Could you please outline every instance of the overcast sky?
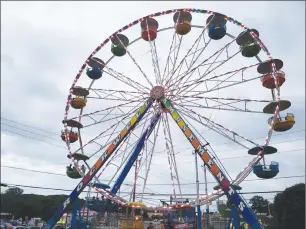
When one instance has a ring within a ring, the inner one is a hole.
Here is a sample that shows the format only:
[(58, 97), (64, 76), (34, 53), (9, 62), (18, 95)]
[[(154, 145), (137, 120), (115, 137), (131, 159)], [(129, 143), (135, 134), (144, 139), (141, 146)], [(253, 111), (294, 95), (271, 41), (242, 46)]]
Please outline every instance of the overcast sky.
[[(66, 156), (67, 152), (65, 144), (60, 138), (66, 100), (72, 81), (89, 54), (102, 42), (117, 30), (139, 18), (152, 13), (175, 8), (196, 8), (216, 11), (229, 16), (258, 31), (262, 40), (274, 58), (280, 58), (284, 63), (283, 70), (286, 74), (286, 81), (281, 89), (281, 98), (290, 100), (292, 105), (287, 111), (295, 114), (296, 125), (289, 131), (284, 134), (274, 133), (270, 144), (276, 147), (280, 153), (266, 157), (267, 163), (277, 160), (280, 164), (280, 171), (277, 177), (304, 176), (305, 170), (305, 2), (265, 2), (260, 2), (22, 2), (1, 2), (1, 179), (2, 183), (37, 186), (73, 190), (79, 181), (65, 177), (65, 166), (70, 163)], [(263, 144), (268, 131), (267, 119), (271, 116), (264, 114), (254, 114), (239, 112), (206, 110), (202, 108), (191, 109), (235, 131), (259, 144)], [(210, 131), (190, 120), (195, 127), (210, 143), (232, 178), (251, 160), (247, 150), (236, 144), (226, 144), (229, 140)], [(175, 123), (169, 118), (175, 152), (184, 152), (177, 155), (177, 164), (183, 193), (196, 193), (195, 184), (186, 185), (195, 182), (195, 169), (191, 146), (180, 132)], [(154, 155), (146, 192), (163, 193), (172, 193), (166, 152)], [(209, 95), (210, 96), (271, 100), (271, 94), (269, 90), (262, 87), (259, 79), (240, 86), (231, 87)], [(305, 177), (300, 177), (287, 179), (257, 180), (255, 174), (251, 174), (241, 185), (244, 191), (278, 191), (297, 183), (304, 182)], [(150, 80), (154, 78), (149, 42), (137, 41), (129, 50), (144, 71), (148, 73)], [(133, 61), (127, 55), (121, 58), (115, 58), (108, 66), (142, 84), (149, 86)], [(156, 45), (161, 64), (164, 65), (172, 41), (173, 29), (158, 34)], [(212, 76), (235, 70), (258, 62), (255, 58), (247, 59), (238, 54), (232, 61), (211, 73)], [(119, 83), (106, 76), (96, 83), (93, 88), (135, 90)], [(83, 141), (87, 142), (107, 128), (117, 122), (115, 120), (84, 130)], [(88, 105), (84, 112), (88, 113), (108, 107), (119, 102), (94, 99), (88, 99)], [(191, 32), (183, 38), (181, 52), (184, 53), (194, 42), (202, 30), (193, 28)], [(203, 61), (232, 39), (227, 37), (218, 43), (214, 41), (203, 54)], [(155, 18), (159, 23), (159, 28), (173, 26), (173, 14)], [(140, 26), (138, 24), (124, 33), (131, 41), (140, 36)], [(47, 194), (70, 193), (65, 192), (28, 188), (24, 188), (26, 193)], [(207, 18), (206, 14), (193, 14), (192, 24), (203, 26)], [(105, 61), (111, 56), (109, 42), (97, 55)], [(156, 151), (162, 151), (166, 149), (161, 128)], [(101, 176), (101, 180), (109, 180), (113, 175), (116, 167), (111, 167)], [(129, 174), (122, 189), (128, 192), (132, 189), (127, 185), (133, 183), (133, 174)], [(228, 33), (236, 36), (243, 30), (231, 24), (228, 28)], [(84, 73), (78, 85), (88, 88), (90, 81)], [(7, 167), (16, 167), (28, 170), (36, 170), (62, 175), (46, 174), (14, 169)], [(261, 110), (265, 104), (250, 104), (249, 110)], [(213, 177), (208, 174), (209, 190), (215, 185)], [(89, 156), (98, 146), (94, 145), (85, 150)], [(98, 157), (99, 153), (88, 162), (92, 165)], [(271, 201), (275, 194), (263, 194)], [(238, 50), (237, 45), (229, 50), (230, 54)], [(267, 57), (261, 50), (260, 57), (264, 61)], [(78, 114), (72, 110), (68, 117), (74, 117)], [(101, 138), (99, 143), (104, 145), (107, 138)], [(250, 78), (257, 72), (253, 70), (248, 73)], [(134, 130), (138, 137), (141, 128)], [(200, 185), (201, 193), (204, 193), (204, 185)], [(84, 124), (90, 124), (90, 119), (84, 120)], [(204, 181), (201, 169), (200, 182)], [(128, 106), (121, 109), (128, 112)], [(246, 195), (247, 200), (252, 195)], [(169, 197), (154, 197), (164, 199)], [(198, 102), (205, 105), (203, 100)], [(151, 200), (150, 204), (157, 204)]]

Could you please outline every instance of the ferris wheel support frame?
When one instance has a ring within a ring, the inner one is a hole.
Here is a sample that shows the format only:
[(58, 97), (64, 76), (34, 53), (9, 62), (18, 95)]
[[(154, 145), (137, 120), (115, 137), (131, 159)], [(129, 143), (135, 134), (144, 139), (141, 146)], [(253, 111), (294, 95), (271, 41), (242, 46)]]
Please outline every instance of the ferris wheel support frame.
[(120, 144), (125, 138), (134, 128), (153, 104), (152, 98), (148, 98), (148, 100), (141, 106), (130, 120), (128, 124), (112, 142), (105, 151), (88, 172), (82, 179), (80, 183), (76, 187), (64, 202), (64, 203), (59, 206), (55, 213), (48, 221), (44, 229), (50, 229), (54, 227), (59, 219), (61, 218), (70, 203), (74, 202), (81, 193), (97, 173)]
[[(77, 82), (89, 61), (94, 55), (114, 37), (117, 37), (117, 34), (122, 32), (127, 29), (149, 18), (152, 18), (176, 12), (186, 12), (201, 13), (215, 15), (218, 13), (211, 11), (207, 10), (195, 9), (173, 9), (175, 10), (170, 10), (159, 12), (146, 16), (135, 21), (123, 27), (113, 34), (97, 47), (90, 55), (79, 71), (72, 85), (71, 89), (76, 85)], [(241, 23), (230, 17), (223, 15), (225, 20), (237, 25), (242, 28), (246, 31), (249, 31), (250, 34), (267, 54), (270, 60), (273, 61), (267, 48), (265, 47), (257, 36), (257, 35), (244, 25)], [(238, 184), (244, 177), (248, 175), (250, 171), (248, 170), (252, 167), (252, 163), (249, 163), (246, 168), (241, 172), (233, 182)], [(273, 71), (272, 76), (275, 81), (277, 96), (273, 96), (273, 100), (280, 102), (279, 95), (279, 89), (278, 84), (276, 81), (276, 71), (275, 64), (272, 64)], [(277, 106), (271, 124), (268, 136), (265, 145), (269, 143), (272, 132), (272, 127), (278, 113), (279, 106)], [(69, 105), (71, 101), (72, 97), (72, 90), (70, 90), (69, 97), (68, 95), (65, 111), (65, 120), (67, 120)], [(101, 157), (103, 161), (98, 164), (102, 166), (108, 158), (107, 151)], [(221, 190), (219, 190), (216, 195), (214, 194), (209, 198), (214, 198), (218, 196), (222, 195)], [(231, 191), (231, 184), (228, 182), (228, 196), (232, 194), (229, 191)], [(68, 147), (70, 153), (68, 141), (69, 141), (69, 137), (66, 132), (66, 140)], [(257, 157), (252, 160), (253, 162), (259, 159), (262, 155), (257, 155)], [(84, 174), (79, 171), (82, 176), (86, 176), (82, 178), (83, 181), (88, 174)], [(121, 141), (128, 135), (127, 131), (124, 136)], [(90, 170), (95, 168), (98, 161), (94, 165)], [(119, 144), (115, 146), (118, 147), (121, 142), (115, 142)], [(90, 180), (95, 177), (94, 173)], [(106, 70), (107, 69), (111, 70), (111, 69), (104, 66)], [(67, 129), (67, 125), (65, 123), (65, 130)], [(108, 147), (115, 147), (112, 144)], [(136, 84), (138, 82), (130, 81)], [(186, 81), (183, 85), (188, 86), (190, 85), (185, 85)], [(171, 96), (167, 98), (172, 99)], [(117, 139), (121, 139), (117, 137), (114, 141)], [(213, 172), (211, 168), (210, 167), (210, 171)], [(67, 201), (70, 202), (69, 197)], [(209, 163), (207, 166), (209, 169)], [(217, 166), (216, 169), (220, 169)], [(77, 193), (78, 196), (81, 193)], [(257, 60), (259, 58), (256, 56)], [(140, 67), (136, 64), (138, 68)], [(111, 151), (113, 152), (109, 154), (111, 154), (115, 151)], [(136, 117), (140, 119), (142, 118)]]
[(220, 185), (226, 195), (235, 205), (245, 220), (251, 227), (253, 229), (262, 229), (263, 227), (259, 222), (256, 216), (243, 199), (231, 186), (230, 182), (224, 173), (213, 160), (213, 158), (205, 147), (207, 145), (202, 145), (201, 143), (179, 114), (177, 110), (172, 105), (170, 100), (164, 97), (159, 100), (163, 103), (165, 108), (169, 111), (169, 113), (173, 119), (180, 128), (195, 150), (211, 173)]

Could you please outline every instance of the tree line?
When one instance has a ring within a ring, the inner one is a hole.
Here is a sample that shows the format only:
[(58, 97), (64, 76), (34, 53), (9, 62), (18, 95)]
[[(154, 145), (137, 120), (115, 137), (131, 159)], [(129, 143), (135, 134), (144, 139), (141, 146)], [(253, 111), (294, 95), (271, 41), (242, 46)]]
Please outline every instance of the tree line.
[[(1, 212), (8, 213), (14, 216), (15, 219), (22, 218), (24, 219), (27, 215), (30, 218), (35, 217), (39, 217), (46, 221), (54, 214), (60, 204), (62, 204), (68, 197), (68, 195), (48, 195), (24, 194), (22, 189), (15, 187), (10, 187), (5, 192), (1, 193)], [(73, 206), (71, 203), (68, 208), (68, 211), (72, 211)], [(82, 205), (86, 202), (82, 199), (78, 199)]]

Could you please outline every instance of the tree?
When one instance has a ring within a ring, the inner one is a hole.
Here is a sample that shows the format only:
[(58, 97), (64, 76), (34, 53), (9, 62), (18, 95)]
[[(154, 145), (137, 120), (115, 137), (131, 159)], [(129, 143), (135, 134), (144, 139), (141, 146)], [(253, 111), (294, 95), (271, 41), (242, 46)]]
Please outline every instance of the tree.
[(5, 191), (5, 194), (10, 195), (22, 195), (24, 191), (22, 191), (24, 190), (17, 187), (13, 187), (8, 189)]
[(274, 211), (278, 224), (277, 228), (282, 229), (292, 228), (297, 229), (305, 229), (305, 184), (300, 183), (287, 188), (281, 193), (277, 194), (274, 199)]
[(229, 200), (228, 199), (226, 203), (217, 203), (217, 207), (218, 211), (223, 218), (229, 218), (230, 216), (230, 211), (231, 205)]
[[(14, 218), (26, 217), (24, 216), (33, 217), (40, 217), (44, 220), (48, 220), (54, 213), (59, 205), (63, 203), (68, 197), (67, 195), (53, 195), (47, 196), (31, 194), (23, 194), (23, 190), (18, 188), (9, 188), (5, 193), (1, 193), (1, 211), (3, 212), (10, 213), (16, 217)], [(71, 211), (74, 204), (69, 204), (67, 211)], [(79, 199), (81, 207), (83, 206), (85, 201)]]
[(268, 200), (263, 198), (264, 197), (256, 195), (252, 197), (249, 202), (250, 202), (251, 208), (257, 212), (255, 213), (269, 213), (268, 204), (269, 204)]

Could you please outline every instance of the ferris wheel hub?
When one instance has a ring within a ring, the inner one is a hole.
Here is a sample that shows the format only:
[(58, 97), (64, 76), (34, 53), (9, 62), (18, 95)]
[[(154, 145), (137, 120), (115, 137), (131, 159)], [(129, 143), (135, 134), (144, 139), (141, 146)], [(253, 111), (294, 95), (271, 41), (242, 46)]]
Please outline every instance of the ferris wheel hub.
[(164, 87), (160, 86), (154, 86), (150, 92), (150, 97), (155, 100), (158, 100), (162, 98), (165, 94), (165, 92)]

